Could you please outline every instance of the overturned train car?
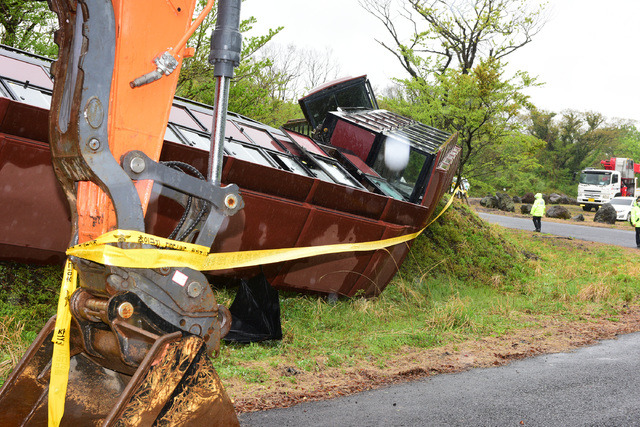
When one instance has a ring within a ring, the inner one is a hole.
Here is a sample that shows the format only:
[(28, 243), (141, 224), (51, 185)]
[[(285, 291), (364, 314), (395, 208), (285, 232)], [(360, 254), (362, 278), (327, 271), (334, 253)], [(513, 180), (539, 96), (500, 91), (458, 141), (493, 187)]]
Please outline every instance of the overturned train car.
[[(417, 231), (426, 225), (443, 194), (449, 187), (460, 157), (456, 136), (378, 108), (365, 75), (332, 82), (315, 90), (299, 102), (307, 120), (294, 122), (277, 129), (230, 112), (227, 120), (222, 183), (235, 183), (240, 187), (245, 206), (239, 213), (225, 220), (210, 251), (227, 252), (374, 241), (399, 236)], [(0, 259), (24, 262), (56, 263), (64, 260), (70, 232), (70, 216), (67, 202), (58, 185), (51, 163), (48, 139), (48, 115), (52, 86), (48, 59), (1, 47), (0, 55)], [(319, 256), (250, 268), (208, 272), (221, 278), (248, 278), (263, 273), (274, 288), (329, 294), (375, 296), (384, 290), (409, 251), (409, 244), (403, 243), (384, 250)], [(209, 106), (176, 98), (172, 107), (160, 161), (186, 163), (206, 174), (213, 109)], [(152, 198), (145, 220), (149, 233), (167, 237), (180, 221), (184, 208), (158, 193)]]

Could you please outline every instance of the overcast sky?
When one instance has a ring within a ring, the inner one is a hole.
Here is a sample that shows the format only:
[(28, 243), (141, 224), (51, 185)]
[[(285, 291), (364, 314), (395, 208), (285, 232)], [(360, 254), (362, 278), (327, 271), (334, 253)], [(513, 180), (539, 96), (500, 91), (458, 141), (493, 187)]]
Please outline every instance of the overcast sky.
[[(532, 43), (507, 58), (511, 68), (525, 70), (547, 84), (543, 87), (534, 89), (529, 92), (535, 105), (542, 109), (559, 112), (565, 109), (600, 112), (610, 119), (619, 118), (640, 121), (640, 80), (637, 76), (640, 68), (640, 0), (549, 0), (548, 22)], [(258, 21), (255, 30), (263, 33), (266, 28), (286, 27), (273, 41), (282, 45), (294, 44), (300, 47), (312, 47), (322, 52), (327, 47), (331, 48), (344, 76), (367, 74), (378, 91), (387, 86), (390, 78), (407, 76), (395, 58), (377, 43), (374, 38), (387, 39), (386, 29), (376, 19), (360, 8), (357, 0), (330, 0), (316, 1), (294, 0), (246, 0), (242, 6), (242, 17), (255, 16)]]

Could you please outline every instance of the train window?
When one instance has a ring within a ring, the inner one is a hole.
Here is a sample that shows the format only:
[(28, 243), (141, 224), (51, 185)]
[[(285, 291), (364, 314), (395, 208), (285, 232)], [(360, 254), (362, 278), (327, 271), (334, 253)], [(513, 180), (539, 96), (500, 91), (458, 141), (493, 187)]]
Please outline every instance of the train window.
[(301, 160), (304, 165), (313, 172), (314, 175), (319, 179), (327, 182), (334, 183), (335, 181), (326, 172), (315, 164), (315, 163), (304, 160)]
[(167, 141), (175, 143), (183, 144), (183, 142), (172, 129), (168, 126), (165, 133), (164, 140)]
[(370, 180), (386, 195), (398, 200), (406, 200), (406, 198), (385, 180), (381, 178), (370, 175), (367, 175)]
[(49, 109), (51, 101), (51, 96), (36, 88), (32, 86), (26, 86), (26, 88), (24, 84), (18, 84), (11, 82), (7, 82), (9, 87), (18, 98), (19, 100), (28, 104), (36, 106), (45, 109)]
[(418, 181), (423, 168), (427, 159), (426, 155), (403, 141), (387, 138), (384, 143), (385, 144), (379, 151), (372, 168), (409, 201), (415, 187), (420, 184)]
[(208, 151), (210, 148), (210, 142), (209, 138), (203, 135), (185, 128), (180, 127), (176, 127), (185, 138), (190, 146), (198, 148), (202, 150)]
[(305, 168), (301, 165), (292, 157), (282, 154), (271, 153), (271, 155), (275, 156), (288, 170), (292, 172), (300, 175), (309, 176), (309, 174)]
[(267, 133), (265, 129), (258, 129), (248, 126), (243, 126), (243, 130), (249, 137), (254, 143), (268, 149), (283, 152), (283, 150), (271, 136)]
[(169, 121), (188, 128), (197, 130), (201, 130), (200, 126), (187, 111), (186, 109), (173, 105), (170, 111)]
[(276, 167), (271, 161), (256, 148), (247, 146), (236, 142), (232, 140), (225, 140), (225, 148), (231, 156), (239, 159), (258, 164), (270, 167)]
[(315, 160), (323, 165), (323, 170), (331, 176), (334, 180), (336, 182), (343, 185), (352, 187), (361, 188), (361, 185), (347, 172), (335, 162), (328, 161), (324, 159), (316, 157)]

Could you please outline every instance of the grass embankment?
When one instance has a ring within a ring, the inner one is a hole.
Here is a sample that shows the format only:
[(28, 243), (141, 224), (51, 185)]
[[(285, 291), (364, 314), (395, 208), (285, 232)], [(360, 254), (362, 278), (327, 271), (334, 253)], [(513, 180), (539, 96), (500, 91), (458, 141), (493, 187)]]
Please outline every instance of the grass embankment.
[[(479, 366), (483, 348), (505, 360), (547, 350), (538, 340), (553, 337), (560, 329), (551, 325), (615, 323), (637, 307), (640, 285), (636, 251), (628, 249), (548, 237), (489, 226), (465, 206), (454, 204), (452, 208), (418, 238), (396, 278), (377, 299), (342, 299), (332, 304), (319, 297), (290, 294), (281, 295), (283, 341), (248, 345), (223, 345), (220, 357), (213, 362), (240, 411), (287, 404), (305, 399), (346, 393), (412, 376)], [(56, 306), (53, 294), (59, 285), (60, 269), (0, 264), (0, 318), (15, 338), (18, 321), (25, 326), (21, 333), (23, 349)], [(21, 351), (1, 328), (0, 362)], [(508, 354), (488, 348), (504, 337), (510, 337), (506, 346), (512, 348), (528, 346), (528, 350)], [(229, 305), (234, 290), (223, 290), (218, 293), (219, 302)], [(438, 368), (428, 364), (439, 357)]]

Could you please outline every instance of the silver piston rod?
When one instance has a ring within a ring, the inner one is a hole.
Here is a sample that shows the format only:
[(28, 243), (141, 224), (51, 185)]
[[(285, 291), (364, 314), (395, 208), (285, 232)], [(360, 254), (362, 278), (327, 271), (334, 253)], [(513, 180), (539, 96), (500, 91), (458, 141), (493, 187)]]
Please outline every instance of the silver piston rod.
[(214, 75), (216, 80), (209, 164), (207, 178), (212, 184), (220, 186), (221, 182), (226, 122), (230, 82), (233, 76), (235, 67), (239, 65), (242, 43), (242, 37), (239, 31), (241, 0), (219, 0), (216, 26), (211, 39), (211, 52), (208, 60), (214, 67)]

